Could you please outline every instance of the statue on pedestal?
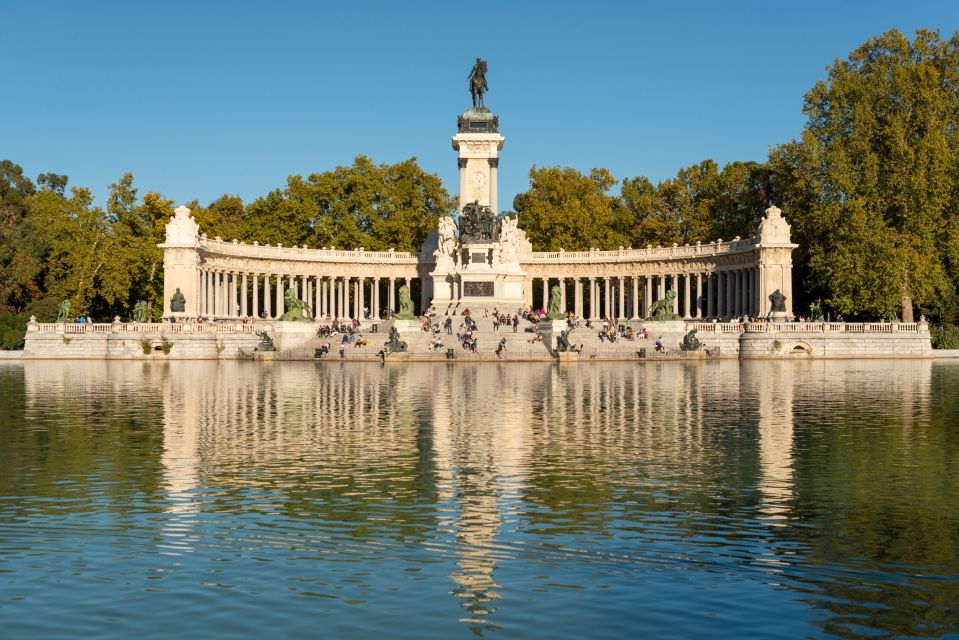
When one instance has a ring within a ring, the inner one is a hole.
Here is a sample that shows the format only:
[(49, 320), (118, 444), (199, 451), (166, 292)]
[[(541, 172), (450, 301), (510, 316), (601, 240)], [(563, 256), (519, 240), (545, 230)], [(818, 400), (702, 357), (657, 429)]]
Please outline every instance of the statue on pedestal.
[(684, 337), (680, 345), (680, 349), (683, 351), (698, 351), (703, 347), (703, 343), (696, 338), (697, 329), (691, 329)]
[(65, 322), (68, 318), (70, 313), (71, 305), (69, 300), (65, 298), (58, 306), (58, 314), (56, 322), (60, 323)]
[(565, 320), (565, 315), (564, 311), (561, 307), (561, 290), (559, 285), (553, 285), (550, 291), (547, 313), (547, 320)]
[(501, 247), (500, 256), (500, 262), (504, 264), (509, 264), (514, 262), (518, 259), (519, 232), (516, 219), (508, 217), (502, 221), (500, 236), (500, 243)]
[(409, 320), (414, 318), (413, 304), (410, 295), (410, 288), (406, 285), (404, 285), (399, 288), (398, 294), (399, 300), (399, 310), (396, 315), (396, 319)]
[(401, 340), (399, 333), (396, 327), (391, 327), (389, 333), (389, 339), (384, 345), (384, 354), (400, 352), (398, 353), (406, 352), (407, 348), (407, 343)]
[(656, 321), (666, 321), (681, 320), (680, 316), (672, 311), (674, 302), (677, 294), (672, 290), (667, 290), (663, 299), (658, 300), (650, 307), (649, 314), (649, 319)]
[(440, 261), (452, 260), (455, 254), (456, 236), (455, 238), (456, 226), (451, 216), (445, 216), (439, 219), (438, 226), (438, 249), (434, 252), (434, 256)]
[(303, 301), (297, 298), (296, 291), (292, 288), (286, 290), (284, 294), (284, 303), (286, 311), (278, 320), (282, 321), (311, 322), (309, 306)]
[(480, 205), (477, 200), (464, 206), (460, 218), (460, 240), (462, 244), (471, 243), (494, 243), (498, 241), (496, 217), (489, 206)]
[(148, 321), (147, 302), (143, 300), (140, 300), (133, 306), (131, 316), (134, 323), (144, 323)]
[(470, 82), (469, 87), (472, 99), (473, 108), (484, 108), (483, 96), (488, 89), (488, 86), (485, 75), (488, 70), (487, 62), (478, 57), (468, 77)]
[(256, 348), (257, 351), (264, 352), (272, 352), (276, 351), (275, 345), (272, 339), (266, 331), (260, 331), (255, 334), (260, 338), (260, 342)]
[(175, 313), (180, 313), (185, 312), (186, 300), (179, 287), (175, 289), (177, 290), (171, 298), (171, 311)]
[(777, 289), (768, 296), (771, 303), (771, 313), (785, 313), (786, 309), (785, 302), (787, 297), (778, 289)]
[(569, 340), (569, 335), (573, 328), (568, 328), (560, 333), (557, 337), (556, 352), (568, 352), (572, 350), (572, 346)]

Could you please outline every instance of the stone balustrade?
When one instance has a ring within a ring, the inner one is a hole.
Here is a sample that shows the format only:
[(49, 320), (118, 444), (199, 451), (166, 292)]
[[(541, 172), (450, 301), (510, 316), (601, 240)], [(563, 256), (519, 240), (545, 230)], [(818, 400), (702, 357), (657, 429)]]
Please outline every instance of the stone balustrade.
[(616, 250), (607, 250), (591, 249), (587, 251), (571, 251), (533, 252), (521, 258), (522, 263), (555, 263), (560, 264), (606, 262), (616, 263), (633, 260), (644, 261), (679, 259), (703, 256), (716, 256), (755, 250), (756, 238), (748, 238), (724, 242), (720, 240), (710, 243), (697, 243), (693, 245), (674, 245), (669, 247), (623, 248)]
[(200, 238), (199, 247), (202, 251), (228, 256), (257, 259), (296, 260), (315, 262), (341, 262), (395, 264), (416, 264), (420, 257), (418, 253), (395, 251), (372, 251), (363, 249), (345, 250), (330, 248), (314, 249), (296, 246), (290, 247), (263, 245), (218, 239)]
[(273, 331), (273, 326), (268, 323), (255, 323), (251, 324), (237, 323), (122, 323), (118, 322), (110, 323), (48, 323), (30, 322), (27, 326), (27, 333), (54, 333), (75, 334), (120, 333), (200, 333), (223, 334), (254, 334), (260, 331)]

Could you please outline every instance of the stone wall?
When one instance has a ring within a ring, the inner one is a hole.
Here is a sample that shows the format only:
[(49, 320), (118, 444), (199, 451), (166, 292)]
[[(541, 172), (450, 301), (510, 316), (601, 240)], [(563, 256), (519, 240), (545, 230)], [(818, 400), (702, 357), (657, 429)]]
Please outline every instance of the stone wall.
[[(825, 359), (852, 358), (930, 358), (934, 356), (927, 324), (851, 323), (763, 323), (755, 324), (679, 322), (675, 323), (645, 323), (651, 334), (648, 340), (605, 342), (599, 340), (595, 329), (577, 329), (569, 336), (572, 343), (584, 346), (579, 360), (635, 360), (642, 348), (650, 359), (656, 356), (653, 346), (658, 336), (662, 335), (672, 357), (682, 357), (679, 346), (685, 331), (696, 328), (698, 338), (712, 353), (711, 357), (753, 359), (814, 358)], [(23, 355), (23, 359), (249, 359), (260, 341), (255, 332), (266, 330), (275, 341), (278, 359), (313, 359), (314, 350), (322, 343), (330, 343), (334, 354), (339, 346), (335, 340), (316, 338), (314, 323), (205, 324), (123, 323), (81, 325), (67, 324), (41, 324), (33, 322), (29, 324)], [(555, 357), (545, 345), (553, 346), (561, 326), (552, 327), (544, 334), (547, 340), (538, 345), (529, 345), (529, 333), (493, 332), (487, 319), (478, 319), (484, 354), (491, 358), (497, 340), (504, 336), (511, 342), (503, 359), (533, 360)], [(445, 359), (445, 351), (435, 353), (428, 349), (428, 334), (423, 333), (414, 321), (402, 336), (410, 345), (409, 357), (415, 359)], [(367, 322), (360, 330), (371, 343), (367, 348), (349, 350), (349, 359), (374, 359), (386, 338), (387, 323), (380, 324), (377, 334)], [(476, 359), (475, 355), (467, 355), (456, 350), (457, 359)], [(150, 353), (144, 354), (144, 340), (149, 343)], [(164, 340), (169, 348), (168, 354), (163, 351)], [(634, 323), (639, 330), (643, 323)]]

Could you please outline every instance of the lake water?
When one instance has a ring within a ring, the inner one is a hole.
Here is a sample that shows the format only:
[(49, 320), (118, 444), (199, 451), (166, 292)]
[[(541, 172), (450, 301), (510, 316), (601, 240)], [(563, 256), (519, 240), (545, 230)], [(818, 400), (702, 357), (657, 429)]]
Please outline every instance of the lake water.
[(959, 365), (921, 361), (806, 361), (802, 362), (596, 363), (567, 368), (544, 364), (467, 364), (30, 362), (0, 365), (0, 635), (4, 638), (233, 638), (378, 637), (400, 638), (881, 637), (959, 635)]

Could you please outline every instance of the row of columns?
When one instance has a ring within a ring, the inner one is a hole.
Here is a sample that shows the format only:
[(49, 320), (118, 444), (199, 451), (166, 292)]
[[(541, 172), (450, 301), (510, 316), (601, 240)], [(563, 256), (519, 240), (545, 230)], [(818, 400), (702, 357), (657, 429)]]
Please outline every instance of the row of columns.
[(364, 309), (369, 307), (371, 319), (380, 320), (382, 284), (386, 284), (386, 311), (397, 311), (397, 283), (409, 285), (411, 279), (404, 278), (356, 277), (256, 274), (242, 273), (217, 270), (200, 270), (199, 297), (199, 315), (212, 318), (241, 318), (249, 316), (276, 320), (285, 313), (285, 295), (287, 290), (293, 289), (298, 299), (307, 303), (312, 318), (341, 319), (362, 318)]
[[(541, 307), (547, 308), (551, 286), (559, 284), (561, 308), (580, 317), (599, 318), (637, 319), (648, 316), (653, 303), (664, 298), (668, 289), (676, 292), (671, 310), (685, 319), (720, 318), (763, 315), (769, 310), (758, 297), (761, 286), (758, 267), (747, 267), (706, 272), (665, 274), (637, 276), (617, 276), (558, 278), (538, 278), (542, 290)], [(567, 291), (569, 286), (573, 287), (571, 292)]]

